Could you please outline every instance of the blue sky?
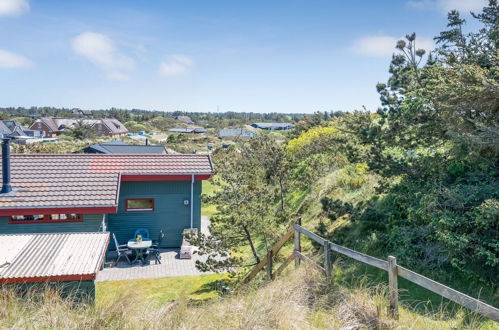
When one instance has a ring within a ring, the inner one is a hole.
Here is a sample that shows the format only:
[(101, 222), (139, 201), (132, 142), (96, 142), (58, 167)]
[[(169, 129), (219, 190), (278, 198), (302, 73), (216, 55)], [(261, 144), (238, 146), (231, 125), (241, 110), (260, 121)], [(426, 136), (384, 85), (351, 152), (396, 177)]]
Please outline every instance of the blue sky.
[(445, 0), (317, 1), (313, 0), (259, 1), (216, 0), (182, 1), (102, 1), (0, 0), (0, 106), (48, 106), (90, 109), (101, 109), (113, 107), (157, 110), (214, 111), (293, 112), (306, 112), (334, 110), (375, 109), (379, 104), (375, 84), (385, 80), (395, 40), (410, 32), (416, 32), (421, 46), (431, 49), (433, 36), (446, 27), (446, 10), (456, 8), (464, 12), (482, 8), (487, 0)]

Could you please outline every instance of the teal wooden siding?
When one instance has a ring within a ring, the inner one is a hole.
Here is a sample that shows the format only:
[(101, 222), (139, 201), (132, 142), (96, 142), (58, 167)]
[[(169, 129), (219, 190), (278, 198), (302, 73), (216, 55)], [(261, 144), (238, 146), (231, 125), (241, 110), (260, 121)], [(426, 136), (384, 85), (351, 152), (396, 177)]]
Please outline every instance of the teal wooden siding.
[[(190, 228), (190, 205), (184, 206), (184, 200), (190, 200), (191, 188), (191, 183), (188, 181), (166, 181), (162, 182), (121, 182), (119, 205), (117, 214), (108, 214), (107, 230), (115, 234), (120, 244), (124, 243), (133, 237), (135, 230), (139, 228), (147, 228), (150, 232), (151, 237), (154, 241), (159, 237), (160, 229), (166, 235), (162, 243), (162, 247), (178, 247), (181, 245), (183, 229)], [(125, 200), (130, 198), (155, 198), (155, 208), (153, 212), (125, 212)], [(194, 183), (194, 207), (193, 226), (199, 229), (201, 220), (201, 195), (202, 185), (200, 181)], [(114, 242), (110, 244), (111, 249), (114, 249)]]
[(84, 216), (83, 222), (74, 222), (52, 223), (38, 223), (16, 224), (8, 224), (8, 217), (0, 217), (0, 233), (5, 234), (34, 233), (47, 233), (70, 232), (94, 232), (101, 231), (102, 218), (103, 214), (89, 214)]

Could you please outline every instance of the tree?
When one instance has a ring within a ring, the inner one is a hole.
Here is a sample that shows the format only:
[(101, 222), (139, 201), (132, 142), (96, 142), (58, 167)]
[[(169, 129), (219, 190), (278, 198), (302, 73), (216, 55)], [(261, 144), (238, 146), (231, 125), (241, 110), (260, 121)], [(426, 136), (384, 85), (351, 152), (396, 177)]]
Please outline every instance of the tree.
[(69, 136), (75, 139), (79, 140), (86, 139), (90, 139), (94, 138), (99, 135), (97, 130), (95, 128), (88, 124), (86, 124), (82, 121), (78, 121), (73, 127), (69, 127), (64, 130), (64, 135)]
[(499, 46), (499, 8), (497, 0), (489, 0), (488, 6), (484, 7), (482, 12), (478, 14), (472, 13), (472, 17), (478, 20), (484, 26), (476, 32), (472, 32), (465, 34), (463, 31), (466, 21), (460, 17), (459, 11), (454, 10), (448, 13), (448, 25), (450, 29), (440, 33), (440, 35), (434, 38), (440, 47), (437, 50), (437, 54), (445, 62), (450, 65), (457, 64), (476, 65), (487, 69), (491, 69), (498, 66), (498, 59), (497, 50)]
[[(266, 253), (271, 247), (271, 243), (278, 238), (280, 225), (286, 223), (289, 219), (285, 214), (285, 202), (286, 186), (288, 178), (288, 167), (284, 150), (269, 136), (261, 136), (241, 144), (238, 148), (220, 149), (215, 152), (213, 156), (217, 172), (212, 183), (220, 188), (207, 200), (217, 206), (217, 213), (211, 217), (210, 236), (200, 234), (191, 238), (192, 242), (200, 246), (199, 254), (207, 256), (207, 261), (197, 263), (198, 268), (205, 271), (234, 270), (234, 266), (239, 266), (257, 263), (261, 260), (261, 249)], [(252, 256), (252, 262), (244, 258), (233, 257), (247, 251)]]

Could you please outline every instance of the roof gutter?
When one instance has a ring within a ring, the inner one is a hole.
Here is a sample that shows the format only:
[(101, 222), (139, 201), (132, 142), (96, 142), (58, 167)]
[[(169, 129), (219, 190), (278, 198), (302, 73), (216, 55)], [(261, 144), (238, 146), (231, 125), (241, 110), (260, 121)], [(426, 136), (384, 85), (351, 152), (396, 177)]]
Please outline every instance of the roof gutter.
[(194, 188), (195, 176), (193, 173), (191, 183), (191, 188), (190, 207), (190, 228), (193, 229), (194, 225), (193, 226), (194, 208)]
[(83, 206), (79, 206), (57, 207), (58, 206), (52, 207), (51, 206), (45, 207), (22, 207), (0, 208), (0, 216), (22, 215), (45, 214), (57, 214), (61, 213), (70, 214), (90, 214), (117, 213), (118, 205), (101, 205)]
[(214, 174), (212, 173), (174, 173), (176, 174), (168, 173), (154, 173), (130, 174), (122, 173), (121, 177), (121, 181), (125, 182), (126, 181), (191, 181), (193, 175), (195, 180), (195, 181), (206, 180), (210, 178)]

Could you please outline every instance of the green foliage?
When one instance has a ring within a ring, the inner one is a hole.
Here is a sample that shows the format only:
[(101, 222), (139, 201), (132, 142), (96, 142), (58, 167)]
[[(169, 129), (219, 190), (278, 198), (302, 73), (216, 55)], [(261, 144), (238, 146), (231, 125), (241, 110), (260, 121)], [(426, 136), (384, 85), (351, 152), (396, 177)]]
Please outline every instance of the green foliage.
[(323, 126), (317, 126), (304, 131), (297, 137), (288, 141), (287, 147), (290, 154), (303, 156), (309, 154), (314, 154), (328, 151), (334, 149), (334, 142), (336, 141), (339, 134), (337, 128), (330, 126), (325, 127)]
[(145, 125), (137, 123), (136, 121), (129, 121), (123, 124), (125, 125), (125, 126), (130, 132), (135, 133), (139, 132), (140, 131), (145, 131), (147, 130)]
[(344, 215), (353, 211), (353, 207), (351, 203), (347, 202), (345, 203), (340, 200), (332, 200), (331, 198), (325, 197), (320, 200), (323, 211), (326, 212), (331, 221), (334, 221), (338, 218)]
[(189, 238), (191, 241), (200, 247), (198, 253), (207, 257), (205, 262), (197, 262), (197, 267), (204, 271), (216, 271), (225, 270), (233, 272), (236, 265), (246, 265), (259, 262), (264, 255), (260, 251), (267, 252), (274, 240), (279, 237), (281, 225), (289, 221), (287, 212), (286, 197), (288, 186), (289, 169), (286, 151), (269, 135), (262, 135), (241, 144), (238, 148), (220, 149), (213, 154), (213, 158), (217, 172), (212, 182), (215, 189), (204, 199), (209, 203), (216, 206), (216, 212), (212, 215), (210, 229), (211, 236), (200, 234)]
[(93, 127), (90, 125), (86, 124), (81, 121), (78, 121), (74, 127), (69, 127), (64, 130), (64, 135), (65, 135), (74, 139), (80, 140), (96, 138), (99, 135), (97, 130)]
[[(313, 202), (300, 204), (300, 212), (313, 214), (318, 220), (317, 231), (337, 243), (383, 258), (394, 254), (401, 265), (478, 296), (484, 287), (488, 299), (495, 300), (494, 295), (497, 291), (499, 258), (499, 77), (497, 73), (498, 19), (497, 1), (492, 0), (482, 13), (472, 15), (484, 26), (477, 32), (462, 34), (462, 27), (465, 23), (456, 12), (449, 13), (449, 30), (441, 33), (436, 39), (440, 46), (438, 50), (427, 57), (417, 47), (416, 34), (409, 34), (395, 45), (399, 53), (393, 56), (389, 69), (390, 77), (387, 82), (378, 84), (382, 105), (376, 114), (365, 112), (355, 112), (331, 121), (321, 121), (288, 142), (288, 150), (293, 157), (292, 173), (305, 178), (308, 185), (294, 185), (302, 191), (318, 191), (315, 202), (321, 206), (322, 213), (315, 211)], [(368, 186), (374, 187), (376, 194), (359, 194)], [(323, 129), (334, 128), (329, 134)], [(316, 164), (323, 171), (315, 171)]]

